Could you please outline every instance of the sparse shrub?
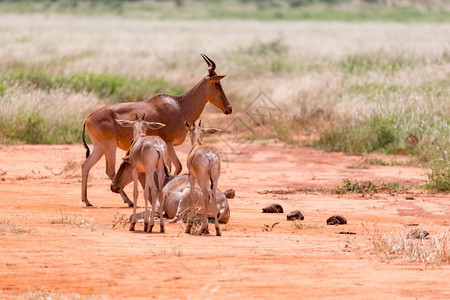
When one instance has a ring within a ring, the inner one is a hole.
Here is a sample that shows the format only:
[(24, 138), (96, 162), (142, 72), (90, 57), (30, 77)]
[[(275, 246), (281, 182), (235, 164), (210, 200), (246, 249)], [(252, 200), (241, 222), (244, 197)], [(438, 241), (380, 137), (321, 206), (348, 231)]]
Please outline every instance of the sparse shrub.
[(425, 187), (439, 192), (450, 192), (450, 162), (448, 158), (448, 154), (447, 150), (443, 150), (442, 156), (431, 161), (429, 165), (430, 165), (431, 171), (428, 175), (430, 182)]
[(121, 227), (122, 229), (126, 227), (130, 224), (130, 220), (129, 219), (125, 214), (120, 214), (118, 211), (114, 216), (112, 221), (111, 224), (111, 228), (114, 229)]

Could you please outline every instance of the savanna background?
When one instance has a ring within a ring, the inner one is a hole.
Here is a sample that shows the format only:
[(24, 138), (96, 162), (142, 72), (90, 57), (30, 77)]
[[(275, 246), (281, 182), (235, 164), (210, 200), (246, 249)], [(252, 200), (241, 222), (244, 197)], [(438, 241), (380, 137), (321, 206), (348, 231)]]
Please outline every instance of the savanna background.
[[(144, 100), (158, 93), (183, 94), (207, 74), (206, 65), (199, 55), (201, 51), (217, 62), (217, 73), (229, 75), (221, 82), (233, 109), (233, 117), (226, 117), (209, 104), (201, 117), (208, 126), (226, 128), (237, 116), (253, 130), (240, 133), (239, 138), (264, 148), (273, 144), (277, 147), (293, 149), (319, 149), (324, 155), (330, 151), (344, 153), (356, 159), (345, 160), (344, 172), (394, 166), (415, 169), (421, 180), (404, 181), (385, 180), (383, 176), (363, 182), (345, 179), (343, 185), (321, 188), (319, 192), (338, 197), (348, 193), (403, 193), (411, 190), (447, 201), (450, 188), (450, 2), (446, 0), (277, 0), (76, 1), (71, 0), (35, 1), (0, 1), (0, 141), (3, 150), (25, 144), (81, 144), (82, 121), (97, 108), (112, 103)], [(246, 109), (262, 92), (282, 112), (254, 123), (246, 117)], [(398, 243), (407, 243), (405, 235), (384, 235), (370, 229), (372, 251), (402, 256), (397, 251)], [(438, 258), (410, 260), (444, 263), (445, 273), (450, 259), (448, 224), (434, 230), (440, 233)], [(35, 285), (27, 295), (13, 289), (15, 297), (66, 296), (70, 289), (62, 290), (60, 295)], [(7, 211), (3, 211), (2, 232), (22, 236), (19, 225), (9, 220)], [(77, 174), (84, 150), (79, 147), (80, 157), (63, 163), (60, 168)], [(79, 226), (78, 215), (61, 213), (60, 223)], [(316, 224), (299, 224), (294, 229), (325, 230)], [(204, 292), (190, 295), (216, 296), (214, 287), (208, 286)], [(278, 226), (272, 224), (258, 224), (264, 231), (272, 233)], [(2, 161), (1, 175), (7, 179), (7, 162)], [(302, 192), (318, 191), (316, 187), (302, 186)], [(173, 256), (180, 258), (184, 253), (174, 251)], [(87, 295), (97, 295), (96, 289), (91, 289)], [(117, 225), (119, 218), (115, 216), (112, 223)], [(70, 182), (76, 190), (79, 182)], [(349, 244), (346, 249), (357, 251)], [(448, 217), (447, 205), (443, 213)], [(395, 244), (393, 251), (387, 244)]]

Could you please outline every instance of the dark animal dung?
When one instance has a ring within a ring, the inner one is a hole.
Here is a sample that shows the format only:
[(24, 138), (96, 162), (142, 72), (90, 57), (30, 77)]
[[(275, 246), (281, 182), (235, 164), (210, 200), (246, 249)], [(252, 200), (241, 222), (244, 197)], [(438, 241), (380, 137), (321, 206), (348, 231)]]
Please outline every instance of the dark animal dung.
[(262, 212), (265, 213), (282, 213), (284, 212), (282, 206), (276, 203), (274, 203), (262, 209)]
[(338, 225), (347, 224), (347, 221), (345, 217), (341, 215), (333, 215), (327, 219), (327, 225)]
[(293, 211), (287, 215), (287, 220), (289, 221), (300, 220), (304, 220), (304, 216), (303, 215), (299, 210), (294, 210), (296, 211)]
[(224, 192), (226, 193), (224, 193), (227, 199), (233, 199), (235, 196), (235, 190), (233, 189), (229, 189)]

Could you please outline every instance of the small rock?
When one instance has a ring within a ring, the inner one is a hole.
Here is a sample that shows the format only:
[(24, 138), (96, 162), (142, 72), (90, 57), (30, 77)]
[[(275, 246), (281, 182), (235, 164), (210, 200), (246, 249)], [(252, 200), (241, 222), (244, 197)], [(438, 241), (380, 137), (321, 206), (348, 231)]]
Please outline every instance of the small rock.
[(282, 213), (284, 212), (282, 206), (276, 203), (274, 203), (262, 209), (262, 212), (265, 213)]
[(233, 199), (235, 196), (235, 190), (233, 189), (229, 189), (224, 192), (226, 193), (224, 193), (227, 199)]
[(407, 235), (407, 238), (410, 239), (428, 239), (429, 237), (429, 233), (428, 231), (424, 229), (419, 227), (420, 228), (415, 228), (409, 231)]
[(304, 216), (302, 214), (299, 210), (294, 210), (296, 211), (293, 211), (287, 215), (287, 220), (289, 221), (300, 220), (304, 220)]
[(347, 224), (347, 221), (345, 217), (341, 215), (333, 215), (327, 219), (327, 225), (338, 225)]

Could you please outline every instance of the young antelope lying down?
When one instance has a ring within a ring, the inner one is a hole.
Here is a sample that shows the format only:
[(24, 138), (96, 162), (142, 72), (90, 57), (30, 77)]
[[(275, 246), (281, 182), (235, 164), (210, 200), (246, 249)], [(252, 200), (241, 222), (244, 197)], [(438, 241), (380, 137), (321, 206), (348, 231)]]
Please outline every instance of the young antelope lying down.
[[(188, 214), (188, 223), (186, 229), (186, 233), (190, 233), (192, 228), (194, 194), (195, 180), (197, 180), (202, 193), (204, 204), (204, 208), (207, 209), (211, 199), (213, 204), (216, 235), (220, 236), (221, 234), (217, 217), (216, 193), (220, 171), (220, 162), (219, 151), (214, 147), (210, 145), (204, 145), (202, 141), (202, 136), (204, 133), (211, 134), (218, 132), (218, 129), (205, 129), (201, 128), (201, 120), (197, 127), (193, 121), (192, 127), (187, 121), (186, 125), (188, 128), (190, 136), (192, 148), (187, 159), (187, 165), (189, 172), (189, 180), (191, 189), (190, 210)], [(204, 213), (200, 234), (209, 234), (207, 213)]]
[[(170, 164), (168, 157), (167, 146), (165, 142), (158, 136), (146, 136), (145, 133), (148, 128), (155, 130), (166, 126), (161, 123), (144, 121), (144, 115), (141, 119), (136, 116), (137, 121), (115, 120), (121, 125), (125, 127), (133, 127), (133, 138), (131, 147), (126, 158), (133, 167), (132, 176), (134, 183), (134, 190), (133, 194), (134, 198), (133, 215), (130, 226), (130, 231), (134, 231), (136, 222), (136, 209), (138, 194), (138, 178), (139, 172), (146, 174), (145, 178), (144, 199), (145, 204), (144, 219), (144, 231), (151, 232), (154, 226), (155, 208), (155, 204), (158, 196), (160, 203), (163, 203), (162, 191), (165, 175), (168, 175)], [(149, 194), (151, 194), (151, 199), (152, 209), (150, 221), (150, 227), (148, 217), (148, 208)], [(160, 218), (160, 232), (165, 232), (164, 227), (164, 218)], [(162, 205), (159, 212), (162, 216)]]
[[(184, 214), (188, 212), (191, 192), (187, 174), (183, 174), (172, 178), (166, 177), (163, 190), (163, 199), (165, 206), (163, 207), (164, 217), (170, 219), (170, 223), (181, 221)], [(127, 161), (123, 161), (119, 168), (111, 185), (111, 190), (115, 193), (120, 193), (126, 185), (133, 181), (132, 176), (132, 165)], [(224, 224), (228, 223), (230, 216), (230, 208), (225, 194), (218, 188), (216, 192), (217, 208), (218, 212), (217, 217), (219, 223)], [(199, 186), (197, 183), (195, 187), (194, 204), (194, 210), (199, 211), (198, 214), (202, 215), (204, 211), (202, 200), (202, 194)], [(209, 220), (214, 218), (213, 213), (214, 209), (211, 202), (207, 211)], [(139, 173), (139, 178), (142, 188), (145, 188), (145, 173)], [(157, 217), (160, 217), (159, 212), (161, 204), (157, 200), (155, 209)], [(137, 219), (144, 219), (143, 213), (137, 213)], [(131, 214), (130, 221), (132, 216)]]

